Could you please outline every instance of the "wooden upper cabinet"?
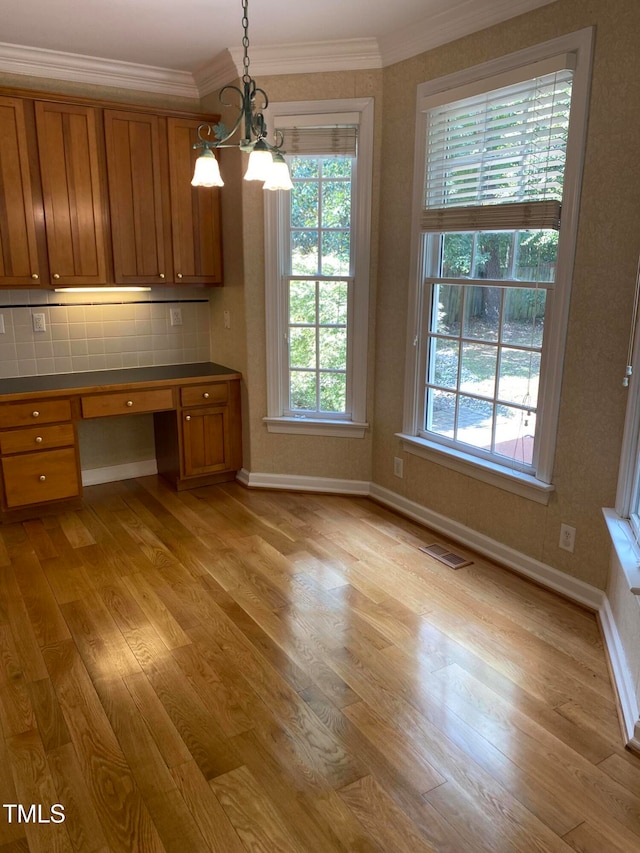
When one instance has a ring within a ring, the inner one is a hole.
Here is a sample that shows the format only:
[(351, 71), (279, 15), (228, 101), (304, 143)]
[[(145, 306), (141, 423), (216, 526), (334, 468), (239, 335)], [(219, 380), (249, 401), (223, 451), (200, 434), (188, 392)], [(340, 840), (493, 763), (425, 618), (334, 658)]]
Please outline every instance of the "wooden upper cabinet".
[(50, 273), (53, 285), (99, 285), (107, 283), (106, 245), (101, 163), (98, 141), (98, 110), (92, 107), (52, 102), (36, 101), (35, 110)]
[(41, 279), (36, 232), (36, 218), (34, 214), (34, 200), (29, 162), (29, 153), (24, 100), (0, 96), (0, 286), (24, 286), (37, 287)]
[(197, 139), (197, 129), (203, 119), (167, 118), (174, 267), (177, 281), (186, 284), (222, 284), (220, 193), (217, 188), (195, 188), (191, 186), (195, 160), (199, 153), (192, 148)]
[(162, 162), (163, 158), (164, 120), (155, 115), (106, 109), (104, 113), (109, 194), (114, 260), (115, 281), (119, 284), (152, 284), (172, 280), (169, 227), (164, 225)]
[(222, 285), (220, 191), (216, 188), (192, 188), (191, 183), (197, 151), (193, 150), (198, 127), (205, 117), (85, 100), (78, 102), (40, 93), (31, 98), (5, 90), (0, 96), (0, 288), (21, 287), (182, 284), (187, 285)]

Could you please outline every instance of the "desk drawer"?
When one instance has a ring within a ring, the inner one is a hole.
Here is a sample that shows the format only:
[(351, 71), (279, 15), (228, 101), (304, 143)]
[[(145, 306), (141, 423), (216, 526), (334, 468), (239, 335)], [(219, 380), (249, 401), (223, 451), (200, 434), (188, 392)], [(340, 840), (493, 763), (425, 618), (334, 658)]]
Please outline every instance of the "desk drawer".
[(162, 389), (122, 392), (85, 396), (81, 398), (82, 418), (93, 418), (117, 415), (141, 413), (166, 410), (174, 408), (172, 388)]
[(8, 508), (12, 508), (78, 496), (80, 492), (79, 480), (75, 450), (71, 448), (6, 457), (2, 461), (6, 502)]
[(55, 400), (39, 400), (22, 403), (10, 403), (0, 406), (0, 428), (20, 427), (43, 423), (52, 423), (71, 420), (71, 408), (69, 399)]
[(72, 446), (74, 442), (74, 430), (71, 422), (53, 425), (45, 425), (41, 427), (34, 427), (0, 433), (0, 453), (5, 454), (21, 453), (28, 451), (42, 451), (58, 447)]
[(228, 388), (228, 382), (218, 382), (216, 383), (209, 383), (205, 385), (187, 386), (181, 388), (181, 403), (183, 407), (227, 404), (229, 395)]

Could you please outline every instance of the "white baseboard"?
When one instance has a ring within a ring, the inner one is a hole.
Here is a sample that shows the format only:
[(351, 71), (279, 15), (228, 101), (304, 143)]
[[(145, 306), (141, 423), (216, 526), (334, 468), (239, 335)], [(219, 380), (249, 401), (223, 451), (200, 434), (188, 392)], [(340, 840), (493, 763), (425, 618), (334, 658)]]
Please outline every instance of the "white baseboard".
[(578, 579), (574, 578), (451, 519), (374, 483), (360, 481), (290, 475), (255, 473), (242, 469), (236, 477), (245, 487), (369, 496), (380, 503), (430, 528), (547, 587), (552, 589), (593, 610), (599, 612), (606, 598), (604, 592)]
[(250, 488), (259, 488), (298, 491), (364, 496), (368, 496), (370, 492), (370, 483), (366, 481), (292, 475), (285, 475), (262, 473), (254, 473), (243, 469), (238, 472), (237, 479), (244, 485)]
[(107, 467), (83, 470), (82, 473), (82, 485), (87, 486), (150, 475), (157, 473), (157, 462), (155, 458), (153, 459)]
[(376, 484), (371, 484), (370, 496), (377, 501), (472, 549), (509, 568), (589, 608), (598, 612), (606, 598), (604, 592), (591, 585), (570, 576), (451, 519), (424, 507)]
[(638, 701), (636, 697), (635, 690), (620, 637), (609, 601), (605, 596), (603, 605), (599, 611), (600, 623), (603, 631), (614, 682), (616, 686), (625, 734), (630, 748), (640, 752), (640, 725)]

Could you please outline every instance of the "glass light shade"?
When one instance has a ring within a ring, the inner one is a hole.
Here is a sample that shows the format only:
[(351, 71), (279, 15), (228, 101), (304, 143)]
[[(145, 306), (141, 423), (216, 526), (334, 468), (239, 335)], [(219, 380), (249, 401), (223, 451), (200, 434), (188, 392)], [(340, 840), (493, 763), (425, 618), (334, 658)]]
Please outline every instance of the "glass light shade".
[(281, 154), (278, 153), (274, 155), (271, 167), (268, 176), (265, 181), (263, 188), (265, 190), (291, 190), (293, 186), (291, 179), (288, 165)]
[(246, 172), (244, 176), (244, 180), (254, 180), (265, 181), (267, 178), (272, 167), (273, 159), (272, 154), (260, 138), (256, 143), (250, 155)]
[(217, 159), (211, 149), (205, 148), (202, 153), (196, 160), (193, 178), (191, 182), (192, 186), (213, 187), (220, 187), (225, 185), (221, 177)]

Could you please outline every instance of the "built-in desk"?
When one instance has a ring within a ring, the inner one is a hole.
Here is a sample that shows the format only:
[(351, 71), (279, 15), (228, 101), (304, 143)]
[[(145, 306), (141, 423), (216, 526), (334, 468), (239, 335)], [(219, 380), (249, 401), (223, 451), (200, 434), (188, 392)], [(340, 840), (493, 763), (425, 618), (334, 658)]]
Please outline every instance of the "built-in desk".
[(4, 516), (80, 498), (82, 491), (76, 423), (80, 420), (143, 413), (153, 413), (156, 456), (159, 472), (179, 489), (192, 488), (233, 479), (242, 462), (240, 396), (241, 373), (214, 363), (197, 363), (54, 375), (21, 377), (0, 380), (0, 467), (2, 478), (1, 510)]

